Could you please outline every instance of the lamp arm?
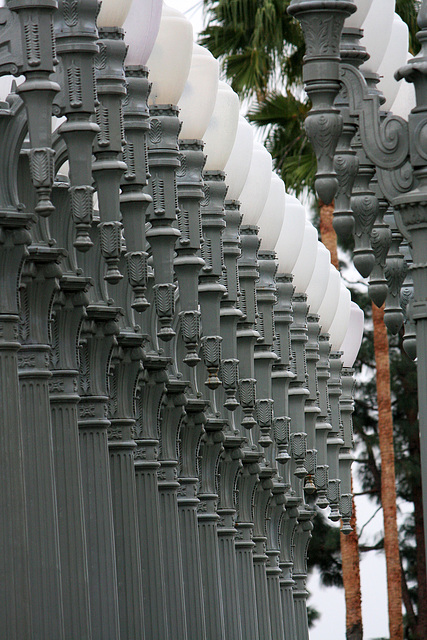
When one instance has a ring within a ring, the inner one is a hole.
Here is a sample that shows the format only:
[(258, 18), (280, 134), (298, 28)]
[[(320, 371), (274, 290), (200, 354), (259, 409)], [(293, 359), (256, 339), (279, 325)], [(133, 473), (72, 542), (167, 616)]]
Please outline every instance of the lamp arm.
[(348, 94), (350, 115), (357, 116), (359, 125), (359, 132), (363, 147), (370, 160), (378, 167), (390, 170), (404, 165), (408, 157), (409, 149), (409, 138), (407, 122), (399, 116), (389, 115), (381, 121), (379, 116), (380, 108), (380, 95), (370, 91), (363, 74), (351, 64), (342, 63), (340, 69), (340, 78), (344, 85)]

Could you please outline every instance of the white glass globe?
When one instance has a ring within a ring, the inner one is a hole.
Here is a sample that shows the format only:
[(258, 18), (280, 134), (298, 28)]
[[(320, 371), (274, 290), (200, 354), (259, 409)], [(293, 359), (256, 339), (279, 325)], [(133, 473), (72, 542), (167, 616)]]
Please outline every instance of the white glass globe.
[(315, 265), (310, 281), (308, 284), (306, 289), (307, 299), (309, 306), (309, 312), (313, 314), (317, 314), (324, 297), (328, 284), (331, 259), (329, 251), (321, 241), (318, 241)]
[(341, 346), (348, 329), (350, 317), (351, 301), (351, 296), (349, 291), (341, 279), (341, 286), (337, 310), (329, 330), (331, 346), (332, 350), (337, 351), (341, 351)]
[(21, 81), (25, 80), (25, 76), (19, 76), (17, 79), (10, 75), (4, 75), (0, 77), (0, 101), (6, 101), (7, 96), (11, 93), (12, 88), (12, 84), (14, 81), (19, 85)]
[(304, 235), (306, 214), (305, 209), (298, 199), (289, 194), (286, 194), (285, 203), (285, 213), (281, 231), (275, 249), (277, 254), (278, 264), (278, 273), (290, 274), (294, 267), (301, 249)]
[(182, 13), (164, 4), (158, 34), (147, 63), (150, 73), (149, 78), (153, 84), (148, 101), (150, 105), (177, 104), (183, 91), (190, 69), (193, 47), (193, 29), (191, 24)]
[(279, 237), (282, 226), (285, 213), (285, 190), (284, 183), (277, 174), (272, 172), (270, 187), (266, 202), (258, 222), (259, 232), (259, 236), (261, 240), (261, 250), (273, 251)]
[(330, 265), (329, 277), (328, 282), (324, 296), (319, 308), (318, 313), (320, 318), (321, 332), (325, 334), (328, 332), (334, 318), (338, 305), (340, 294), (340, 290), (341, 282), (340, 275), (336, 268), (332, 265)]
[(219, 73), (219, 63), (207, 49), (193, 42), (193, 52), (189, 74), (182, 94), (178, 103), (182, 125), (179, 139), (202, 139), (206, 131), (213, 112), (218, 89)]
[(224, 169), (226, 176), (226, 182), (228, 186), (227, 200), (238, 200), (247, 178), (251, 163), (253, 148), (253, 129), (243, 116), (239, 116), (237, 131), (235, 141), (230, 155)]
[(239, 114), (240, 103), (237, 95), (226, 82), (219, 81), (218, 86), (214, 109), (203, 139), (205, 143), (204, 150), (207, 157), (205, 166), (205, 170), (223, 171), (228, 160), (235, 140), (237, 129)]
[(395, 0), (374, 0), (364, 21), (362, 27), (364, 34), (361, 40), (361, 45), (365, 47), (371, 58), (361, 66), (360, 69), (376, 73), (382, 61), (390, 39), (395, 11)]
[(154, 45), (159, 30), (162, 11), (162, 0), (133, 0), (128, 14), (123, 26), (125, 33), (125, 40), (128, 45), (128, 50), (125, 63), (128, 65), (146, 65)]
[(357, 9), (355, 13), (354, 13), (345, 20), (344, 27), (347, 28), (361, 28), (362, 24), (366, 17), (372, 4), (373, 0), (354, 0), (354, 4), (356, 5)]
[(391, 36), (383, 59), (378, 69), (378, 73), (381, 78), (377, 88), (382, 91), (386, 101), (382, 108), (386, 110), (390, 110), (398, 92), (400, 86), (399, 82), (395, 80), (394, 75), (395, 71), (401, 67), (407, 62), (409, 42), (409, 32), (408, 27), (398, 14), (395, 13), (392, 27)]
[(359, 351), (363, 336), (364, 322), (364, 313), (356, 303), (351, 302), (349, 323), (347, 331), (341, 346), (341, 350), (343, 353), (343, 366), (351, 368), (353, 365)]
[(241, 211), (243, 215), (243, 224), (248, 225), (256, 225), (261, 215), (266, 202), (270, 187), (272, 172), (272, 160), (271, 156), (264, 146), (258, 142), (254, 142), (251, 163), (245, 184), (239, 198), (241, 205)]
[(98, 28), (107, 27), (122, 27), (125, 21), (131, 6), (133, 0), (103, 0), (102, 2), (100, 11), (97, 18), (97, 24)]
[(295, 287), (295, 291), (299, 293), (305, 293), (312, 276), (315, 266), (318, 247), (318, 235), (317, 231), (310, 221), (306, 219), (302, 246), (295, 264), (292, 270), (293, 278), (293, 283)]
[[(390, 109), (393, 114), (401, 117), (407, 120), (409, 114), (416, 105), (416, 99), (414, 85), (413, 83), (409, 83), (404, 80), (401, 80), (399, 89), (396, 97)], [(410, 57), (409, 52), (407, 57)]]

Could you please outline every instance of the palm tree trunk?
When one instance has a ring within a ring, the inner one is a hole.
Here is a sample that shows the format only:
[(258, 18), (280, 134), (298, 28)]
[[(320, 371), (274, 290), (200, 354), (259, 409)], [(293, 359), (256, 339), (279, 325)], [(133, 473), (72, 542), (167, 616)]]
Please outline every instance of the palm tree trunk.
[(337, 238), (336, 233), (333, 227), (333, 223), (334, 203), (328, 205), (324, 204), (319, 198), (320, 224), (320, 233), (322, 242), (330, 252), (331, 256), (331, 262), (339, 271), (339, 264), (337, 252)]
[[(354, 497), (352, 503), (352, 517), (351, 521), (352, 531), (348, 536), (341, 533), (340, 537), (342, 561), (343, 581), (345, 593), (346, 611), (346, 640), (363, 640), (363, 631), (360, 574), (359, 545), (356, 521), (356, 511)], [(334, 208), (334, 204), (326, 205), (319, 199), (320, 221), (320, 232), (322, 241), (331, 254), (331, 263), (339, 270), (339, 265), (337, 251), (337, 237), (332, 225)]]
[[(345, 592), (346, 612), (346, 640), (363, 640), (363, 629), (361, 599), (360, 566), (358, 540), (358, 536), (356, 524), (356, 512), (354, 498), (352, 498), (352, 515), (350, 523), (353, 530), (350, 534), (344, 535), (341, 531), (340, 536), (343, 578)], [(352, 494), (353, 492), (353, 481), (352, 483)]]
[(398, 539), (395, 476), (393, 438), (393, 425), (391, 407), (390, 376), (389, 353), (387, 332), (384, 323), (384, 307), (378, 308), (372, 303), (372, 308), (374, 332), (374, 349), (377, 373), (376, 380), (378, 407), (378, 414), (379, 440), (381, 459), (381, 499), (384, 521), (384, 543), (386, 560), (390, 640), (403, 640), (403, 632), (401, 570)]

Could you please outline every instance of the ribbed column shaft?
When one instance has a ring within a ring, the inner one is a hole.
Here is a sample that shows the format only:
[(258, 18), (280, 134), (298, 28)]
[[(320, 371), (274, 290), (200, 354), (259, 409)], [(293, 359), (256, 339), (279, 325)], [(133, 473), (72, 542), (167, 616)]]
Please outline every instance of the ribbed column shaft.
[(168, 640), (166, 610), (164, 564), (160, 528), (160, 510), (159, 495), (157, 483), (157, 472), (161, 464), (156, 460), (158, 441), (138, 441), (135, 456), (136, 497), (139, 523), (140, 549), (142, 572), (143, 601), (145, 634), (145, 640), (158, 640), (162, 638)]
[(256, 601), (258, 621), (259, 637), (263, 640), (273, 640), (270, 617), (269, 597), (267, 583), (266, 565), (267, 559), (264, 549), (264, 540), (255, 540), (255, 546), (253, 558), (256, 596)]
[(119, 625), (117, 583), (111, 489), (110, 468), (107, 435), (108, 420), (104, 417), (107, 412), (107, 397), (86, 396), (82, 398), (79, 408), (80, 447), (82, 468), (83, 488), (86, 522), (91, 610), (93, 640), (117, 640), (120, 636)]
[(20, 640), (31, 637), (30, 602), (27, 524), (24, 480), (23, 447), (21, 413), (19, 398), (19, 389), (17, 355), (19, 344), (17, 340), (18, 332), (17, 316), (2, 315), (0, 317), (0, 500), (0, 511), (8, 517), (2, 517), (0, 531), (0, 576), (0, 636), (12, 640)]
[(217, 526), (218, 516), (214, 510), (214, 503), (217, 496), (210, 498), (204, 495), (199, 506), (198, 522), (200, 542), (202, 575), (205, 604), (206, 631), (208, 640), (225, 640), (224, 622), (223, 599), (221, 586), (219, 553), (217, 531)]
[(238, 588), (238, 579), (235, 540), (236, 532), (235, 528), (223, 527), (218, 527), (219, 556), (220, 560), (221, 579), (224, 609), (225, 628), (225, 632), (227, 640), (243, 640), (240, 602)]
[(33, 633), (34, 637), (64, 639), (62, 598), (55, 479), (54, 474), (52, 428), (49, 399), (48, 381), (51, 376), (49, 369), (49, 348), (45, 345), (22, 346), (18, 360), (20, 384), (22, 419), (24, 438), (25, 481), (27, 497), (27, 512), (28, 528), (31, 533), (31, 544), (29, 550), (30, 587)]
[(295, 640), (309, 640), (307, 608), (307, 592), (305, 587), (299, 588), (297, 584), (297, 588), (293, 591), (296, 625), (296, 633)]
[[(124, 433), (124, 440), (116, 441), (111, 438), (109, 444), (113, 516), (114, 522), (119, 614), (121, 638), (125, 639), (130, 638), (144, 638), (142, 602), (142, 584), (139, 531), (136, 504), (136, 488), (134, 468), (134, 459), (135, 441), (126, 438)], [(120, 424), (127, 422), (116, 420), (112, 422), (111, 434), (115, 429), (120, 430)]]
[(236, 544), (236, 559), (237, 569), (240, 591), (240, 605), (242, 628), (242, 635), (245, 640), (260, 640), (258, 629), (255, 583), (253, 557), (253, 550), (254, 544), (251, 539), (252, 524), (238, 523)]
[(295, 611), (293, 595), (293, 588), (294, 582), (290, 573), (291, 564), (285, 567), (283, 562), (282, 569), (284, 576), (280, 581), (280, 591), (284, 625), (284, 636), (285, 640), (294, 640), (296, 637), (296, 630)]
[(177, 500), (177, 490), (179, 486), (178, 482), (173, 479), (175, 468), (162, 464), (159, 474), (160, 479), (159, 484), (160, 512), (162, 525), (161, 532), (165, 573), (166, 599), (169, 628), (169, 637), (178, 640), (187, 640), (187, 628), (185, 612), (185, 604), (183, 582), (183, 574)]
[(269, 558), (269, 565), (266, 570), (267, 576), (267, 582), (269, 598), (269, 611), (271, 624), (272, 638), (275, 640), (284, 640), (284, 625), (279, 580), (281, 573), (278, 562), (279, 560), (279, 551), (267, 551), (267, 555)]
[(196, 496), (197, 490), (197, 479), (186, 479), (181, 482), (181, 486), (178, 492), (178, 508), (184, 584), (184, 592), (186, 604), (188, 635), (189, 639), (194, 638), (207, 640), (205, 624), (205, 613), (201, 567), (201, 558), (197, 514), (197, 508), (199, 501)]
[(61, 560), (61, 577), (63, 600), (65, 639), (70, 640), (77, 638), (84, 640), (91, 638), (89, 587), (86, 540), (80, 454), (79, 446), (77, 405), (79, 398), (77, 391), (77, 371), (55, 371), (49, 385), (56, 489), (60, 554)]

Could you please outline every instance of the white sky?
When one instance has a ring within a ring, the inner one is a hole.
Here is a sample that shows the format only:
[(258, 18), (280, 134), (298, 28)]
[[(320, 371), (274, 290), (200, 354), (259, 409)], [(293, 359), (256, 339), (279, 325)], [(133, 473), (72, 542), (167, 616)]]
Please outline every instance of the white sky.
[[(364, 555), (361, 564), (362, 610), (365, 640), (389, 637), (388, 628), (386, 578), (385, 558), (383, 552), (370, 552)], [(331, 587), (326, 588), (320, 585), (319, 576), (315, 574), (310, 577), (308, 587), (311, 593), (310, 603), (318, 609), (321, 614), (321, 618), (310, 632), (310, 640), (345, 640), (345, 613), (344, 590)], [(167, 4), (184, 13), (193, 24), (195, 40), (199, 31), (203, 29), (202, 0), (167, 0)], [(358, 515), (358, 530), (374, 513), (377, 507), (366, 496), (356, 497), (356, 507)], [(363, 531), (363, 542), (371, 542), (377, 539), (383, 527), (382, 511), (381, 510)]]

